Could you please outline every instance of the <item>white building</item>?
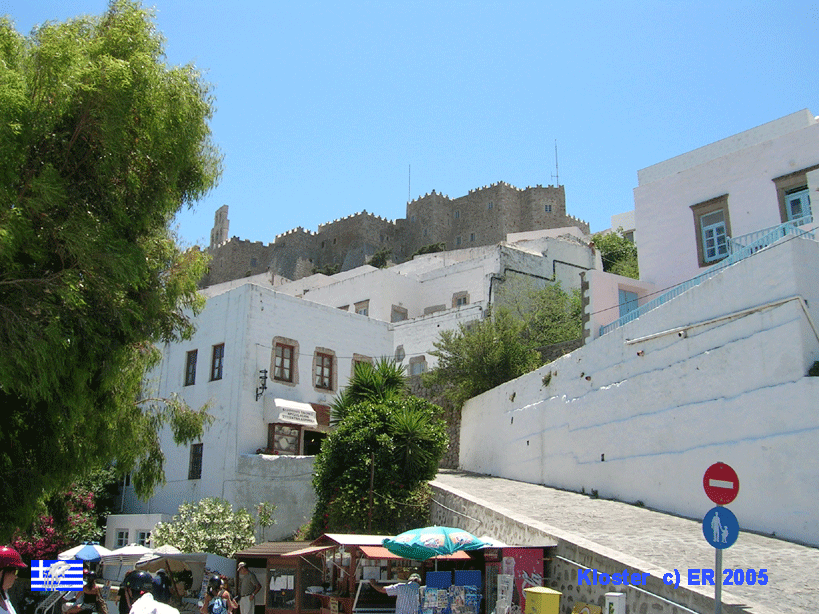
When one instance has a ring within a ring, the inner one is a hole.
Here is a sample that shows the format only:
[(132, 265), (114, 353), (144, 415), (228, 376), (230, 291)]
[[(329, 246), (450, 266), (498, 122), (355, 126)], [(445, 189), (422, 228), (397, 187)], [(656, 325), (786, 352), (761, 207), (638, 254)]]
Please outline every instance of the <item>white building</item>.
[[(819, 159), (819, 123), (804, 111), (643, 170), (635, 196), (641, 282), (595, 272), (588, 273), (590, 338), (584, 347), (540, 369), (469, 401), (462, 411), (460, 460), (463, 469), (586, 492), (699, 518), (713, 506), (703, 492), (704, 469), (721, 460), (738, 472), (741, 492), (730, 506), (743, 527), (819, 546), (819, 514), (815, 501), (819, 470), (812, 453), (819, 445), (819, 415), (816, 411), (819, 379), (808, 374), (819, 357), (819, 284), (819, 243), (803, 230), (812, 226), (807, 195), (816, 194)], [(611, 302), (626, 282), (640, 295), (641, 307), (600, 331), (603, 310), (619, 304)], [(663, 288), (686, 281), (672, 292), (648, 297), (652, 287)], [(702, 261), (715, 259), (717, 265), (705, 268)]]
[(389, 324), (295, 298), (251, 283), (220, 292), (220, 286), (209, 288), (207, 305), (197, 319), (197, 331), (190, 341), (164, 346), (162, 361), (149, 382), (156, 396), (167, 397), (176, 392), (194, 408), (209, 403), (208, 411), (216, 418), (200, 441), (184, 449), (175, 445), (167, 429), (162, 435), (162, 448), (166, 456), (165, 474), (167, 482), (146, 502), (138, 501), (131, 487), (126, 490), (125, 512), (175, 514), (180, 503), (216, 496), (252, 510), (262, 500), (277, 504), (276, 525), (268, 530), (268, 537), (279, 538), (291, 535), (310, 517), (314, 496), (311, 484), (313, 456), (328, 425), (330, 401), (349, 377), (355, 360), (370, 360), (393, 352)]
[(138, 501), (132, 488), (126, 488), (125, 512), (136, 514), (175, 514), (181, 503), (215, 496), (251, 510), (261, 501), (275, 503), (277, 524), (265, 533), (271, 540), (288, 537), (309, 520), (315, 500), (312, 485), (313, 457), (329, 427), (329, 405), (352, 374), (355, 362), (394, 356), (416, 375), (435, 363), (429, 353), (440, 332), (482, 317), (508, 282), (522, 280), (535, 286), (559, 281), (568, 289), (580, 287), (580, 272), (601, 267), (600, 257), (574, 228), (518, 237), (510, 244), (426, 255), (384, 270), (366, 266), (329, 277), (319, 274), (292, 282), (261, 276), (228, 282), (204, 289), (208, 304), (196, 320), (197, 331), (191, 341), (163, 346), (161, 363), (150, 377), (151, 396), (166, 397), (177, 393), (194, 408), (207, 404), (215, 420), (200, 441), (183, 449), (174, 444), (169, 430), (162, 434), (166, 481), (147, 502)]

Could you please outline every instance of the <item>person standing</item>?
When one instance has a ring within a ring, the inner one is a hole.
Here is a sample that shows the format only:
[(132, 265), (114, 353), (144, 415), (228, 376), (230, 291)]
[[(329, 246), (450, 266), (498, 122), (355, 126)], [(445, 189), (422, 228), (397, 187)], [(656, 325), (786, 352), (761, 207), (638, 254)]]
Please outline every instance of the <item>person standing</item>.
[(261, 590), (262, 586), (254, 574), (249, 570), (244, 562), (238, 563), (238, 572), (239, 578), (238, 585), (239, 605), (241, 614), (254, 614), (256, 594)]
[(153, 591), (154, 599), (162, 603), (169, 603), (171, 595), (171, 582), (166, 573), (164, 568), (157, 569), (157, 572), (153, 579)]
[(19, 569), (26, 569), (28, 566), (23, 562), (19, 553), (15, 550), (7, 546), (2, 546), (0, 549), (0, 614), (17, 614), (8, 596), (8, 592), (16, 580)]
[(381, 593), (396, 597), (396, 614), (418, 614), (420, 603), (420, 592), (421, 578), (419, 574), (414, 573), (409, 576), (407, 583), (399, 583), (383, 587), (378, 584), (371, 578), (369, 581), (370, 586)]

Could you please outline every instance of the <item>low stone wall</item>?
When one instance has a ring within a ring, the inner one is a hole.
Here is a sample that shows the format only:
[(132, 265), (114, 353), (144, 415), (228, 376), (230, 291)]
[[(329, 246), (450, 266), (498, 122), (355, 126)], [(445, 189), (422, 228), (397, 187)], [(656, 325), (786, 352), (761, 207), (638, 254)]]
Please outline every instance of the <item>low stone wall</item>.
[[(676, 588), (663, 584), (662, 577), (667, 571), (625, 554), (600, 546), (581, 537), (523, 517), (515, 517), (487, 507), (465, 493), (433, 483), (433, 502), (430, 517), (431, 524), (459, 527), (479, 535), (488, 535), (510, 545), (542, 545), (555, 544), (548, 567), (549, 573), (544, 582), (547, 587), (561, 592), (560, 614), (570, 614), (576, 602), (605, 606), (605, 593), (625, 592), (627, 601), (626, 614), (681, 614), (714, 612), (713, 596), (682, 586)], [(578, 584), (578, 572), (596, 568), (601, 574), (623, 573), (625, 569), (630, 574), (650, 574), (644, 586), (586, 585), (585, 580), (582, 586)], [(724, 614), (740, 614), (741, 610), (722, 604)]]

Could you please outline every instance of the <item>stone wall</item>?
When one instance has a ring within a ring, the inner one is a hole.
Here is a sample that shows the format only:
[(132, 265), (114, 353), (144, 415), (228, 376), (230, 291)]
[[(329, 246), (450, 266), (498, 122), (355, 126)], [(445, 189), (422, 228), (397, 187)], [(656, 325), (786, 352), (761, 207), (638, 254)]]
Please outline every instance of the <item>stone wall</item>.
[[(211, 285), (269, 270), (288, 279), (297, 279), (311, 274), (314, 269), (336, 264), (342, 270), (349, 270), (367, 263), (374, 253), (382, 249), (392, 249), (391, 261), (398, 263), (408, 260), (420, 247), (443, 242), (448, 250), (493, 245), (505, 240), (508, 233), (575, 226), (588, 234), (588, 223), (566, 214), (564, 186), (538, 186), (519, 189), (503, 181), (470, 191), (467, 195), (453, 199), (434, 191), (408, 203), (406, 219), (391, 221), (364, 211), (320, 225), (316, 233), (299, 227), (277, 236), (271, 245), (241, 241), (235, 237), (224, 243), (212, 243), (209, 251), (213, 258), (210, 271), (202, 285)], [(227, 207), (218, 211), (212, 236), (227, 233)]]

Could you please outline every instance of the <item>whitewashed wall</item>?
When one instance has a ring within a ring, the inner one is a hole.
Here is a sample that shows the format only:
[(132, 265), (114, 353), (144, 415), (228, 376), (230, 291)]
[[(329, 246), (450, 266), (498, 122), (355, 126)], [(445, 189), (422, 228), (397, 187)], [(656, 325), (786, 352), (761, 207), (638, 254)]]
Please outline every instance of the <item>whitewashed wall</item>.
[[(735, 468), (741, 481), (739, 497), (730, 506), (742, 527), (819, 545), (819, 512), (816, 505), (819, 469), (814, 453), (819, 446), (818, 378), (805, 376), (819, 354), (816, 332), (797, 300), (746, 316), (702, 326), (692, 325), (772, 301), (801, 295), (806, 300), (813, 322), (819, 321), (819, 290), (815, 272), (819, 264), (819, 243), (800, 239), (787, 241), (759, 253), (635, 321), (542, 368), (469, 401), (462, 411), (460, 463), (467, 470), (585, 492), (632, 502), (698, 519), (713, 506), (702, 490), (704, 469), (720, 460)], [(689, 325), (683, 335), (669, 334), (632, 344), (626, 341)]]
[(589, 333), (586, 343), (599, 337), (600, 327), (609, 324), (620, 317), (619, 304), (619, 290), (637, 293), (639, 306), (655, 298), (656, 287), (652, 284), (626, 277), (604, 272), (599, 270), (591, 270), (584, 275), (589, 284), (587, 292), (588, 304), (586, 308), (588, 319), (584, 324)]
[(117, 542), (117, 532), (123, 530), (128, 530), (128, 544), (138, 542), (138, 536), (139, 532), (152, 532), (157, 523), (170, 521), (171, 516), (166, 514), (112, 514), (107, 516), (106, 521), (106, 530), (104, 540), (102, 545), (110, 550), (118, 549)]
[[(639, 185), (634, 192), (639, 264), (641, 280), (653, 283), (659, 288), (667, 288), (694, 277), (701, 271), (697, 257), (696, 237), (697, 231), (691, 206), (728, 193), (731, 235), (735, 237), (778, 225), (781, 221), (775, 185), (772, 179), (819, 164), (819, 123), (805, 110), (638, 171)], [(819, 204), (819, 198), (814, 198), (814, 210)], [(813, 194), (819, 186), (811, 185)]]
[[(268, 530), (268, 537), (288, 537), (303, 524), (305, 513), (310, 514), (314, 498), (311, 484), (312, 460), (270, 457), (248, 460), (245, 456), (267, 446), (267, 424), (264, 417), (265, 402), (275, 397), (329, 405), (338, 389), (330, 393), (314, 388), (312, 375), (314, 350), (319, 346), (336, 352), (338, 387), (344, 387), (351, 373), (353, 354), (375, 357), (392, 354), (392, 334), (387, 324), (279, 293), (250, 283), (211, 297), (197, 320), (197, 332), (190, 341), (163, 346), (164, 357), (150, 382), (157, 394), (163, 397), (177, 391), (191, 406), (198, 407), (209, 401), (209, 412), (216, 418), (203, 437), (202, 477), (198, 480), (188, 480), (189, 447), (178, 447), (173, 442), (169, 431), (162, 432), (162, 445), (166, 458), (166, 482), (147, 503), (137, 501), (131, 489), (127, 494), (127, 511), (175, 513), (182, 502), (215, 496), (225, 498), (237, 507), (256, 505), (255, 496), (267, 496), (279, 507), (276, 513), (277, 525)], [(278, 335), (299, 341), (298, 386), (289, 386), (268, 380), (268, 388), (263, 398), (256, 402), (255, 393), (261, 369), (271, 370), (273, 338)], [(224, 379), (208, 382), (212, 345), (225, 343)], [(199, 349), (196, 384), (183, 387), (186, 351)]]

